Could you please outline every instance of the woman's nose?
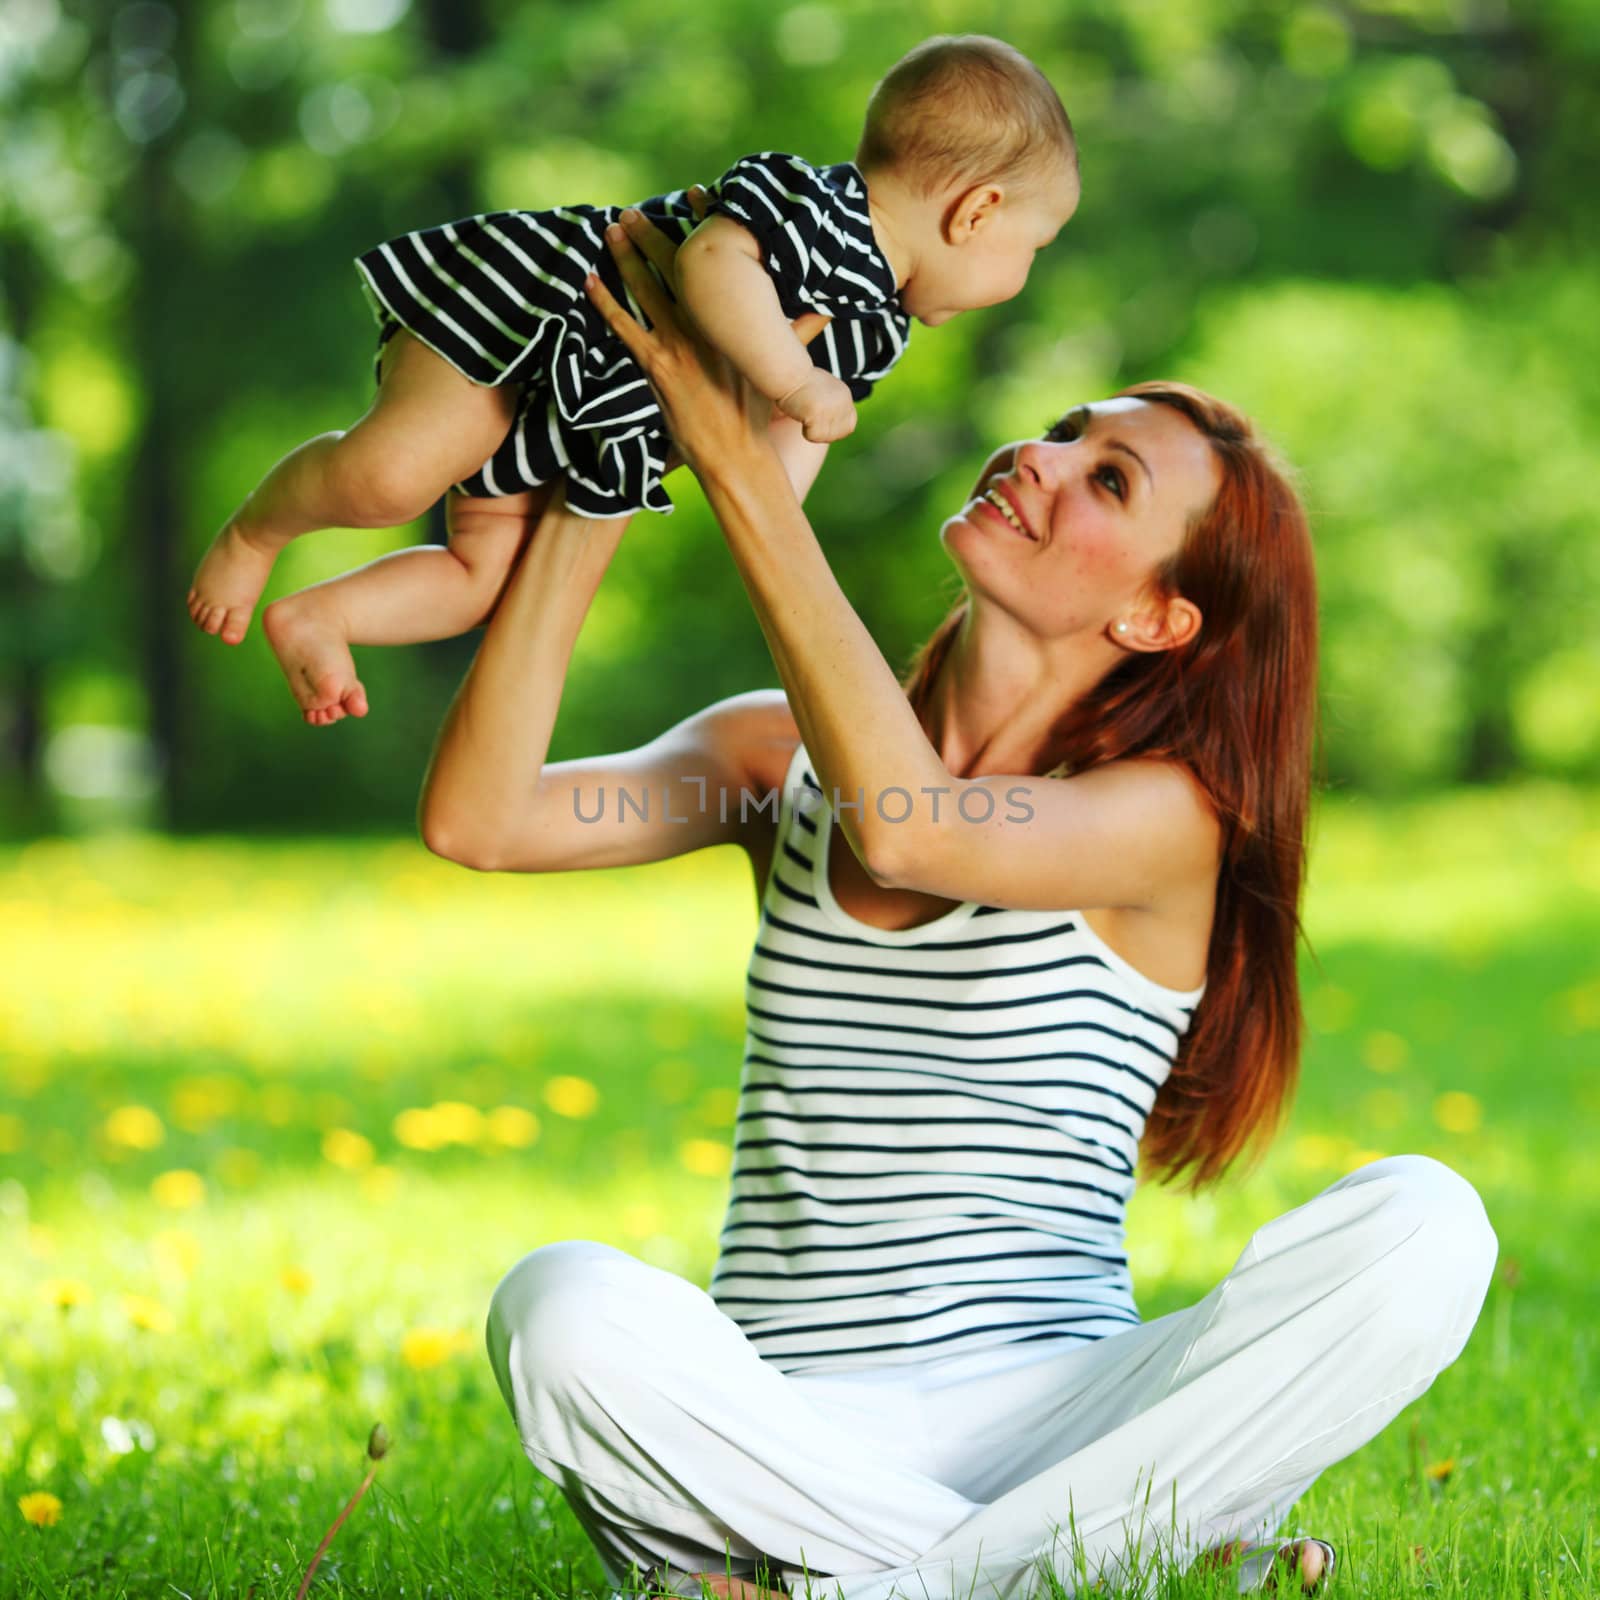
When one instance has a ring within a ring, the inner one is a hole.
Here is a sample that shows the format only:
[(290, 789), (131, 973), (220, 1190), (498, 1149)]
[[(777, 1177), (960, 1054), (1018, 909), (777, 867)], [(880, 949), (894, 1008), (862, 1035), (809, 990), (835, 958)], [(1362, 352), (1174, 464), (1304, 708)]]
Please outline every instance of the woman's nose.
[(1066, 443), (1040, 440), (1028, 440), (1016, 449), (1015, 472), (1031, 479), (1040, 486), (1055, 487), (1066, 464), (1068, 447)]

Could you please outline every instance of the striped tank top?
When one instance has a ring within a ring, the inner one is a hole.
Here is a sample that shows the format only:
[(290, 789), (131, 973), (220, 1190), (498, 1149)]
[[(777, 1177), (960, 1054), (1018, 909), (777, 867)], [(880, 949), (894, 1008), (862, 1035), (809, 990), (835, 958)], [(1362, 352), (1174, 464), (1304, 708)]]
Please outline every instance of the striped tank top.
[(835, 820), (801, 743), (785, 775), (772, 865), (746, 979), (747, 1037), (739, 1093), (731, 1190), (709, 1294), (767, 1360), (784, 1372), (823, 1372), (907, 1364), (1022, 1342), (1096, 1339), (1139, 1323), (1124, 1245), (1124, 1222), (1142, 1129), (1204, 988), (1181, 992), (1154, 983), (1109, 949), (1075, 912), (1003, 909), (965, 901), (931, 923), (891, 932), (850, 917), (832, 896), (827, 867)]

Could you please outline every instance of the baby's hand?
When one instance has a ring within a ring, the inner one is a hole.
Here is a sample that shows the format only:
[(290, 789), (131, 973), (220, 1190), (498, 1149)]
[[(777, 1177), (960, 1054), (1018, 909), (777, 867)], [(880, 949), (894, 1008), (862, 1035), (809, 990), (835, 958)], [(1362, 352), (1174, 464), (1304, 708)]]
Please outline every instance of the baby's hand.
[(813, 442), (831, 442), (847, 436), (856, 426), (856, 410), (849, 387), (845, 382), (831, 374), (818, 370), (815, 375), (777, 401), (779, 410), (803, 424), (803, 437)]

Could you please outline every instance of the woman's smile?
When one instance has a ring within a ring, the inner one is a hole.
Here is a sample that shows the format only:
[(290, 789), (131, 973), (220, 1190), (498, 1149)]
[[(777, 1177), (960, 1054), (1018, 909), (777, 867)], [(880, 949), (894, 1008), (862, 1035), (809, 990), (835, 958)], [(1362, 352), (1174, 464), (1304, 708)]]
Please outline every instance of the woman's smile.
[(1002, 522), (1010, 529), (1033, 542), (1039, 542), (1037, 534), (1033, 532), (1011, 498), (995, 485), (991, 485), (971, 503), (973, 507)]

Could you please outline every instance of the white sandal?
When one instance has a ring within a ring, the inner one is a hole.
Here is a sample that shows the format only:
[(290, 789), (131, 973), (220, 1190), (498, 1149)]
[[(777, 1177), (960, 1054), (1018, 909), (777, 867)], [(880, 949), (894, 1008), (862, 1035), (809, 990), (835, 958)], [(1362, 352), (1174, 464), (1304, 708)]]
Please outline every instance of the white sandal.
[(1237, 1567), (1239, 1592), (1280, 1590), (1280, 1577), (1285, 1575), (1281, 1562), (1286, 1553), (1306, 1544), (1319, 1546), (1323, 1554), (1323, 1568), (1318, 1578), (1308, 1585), (1301, 1579), (1299, 1586), (1301, 1592), (1310, 1595), (1320, 1595), (1336, 1573), (1338, 1555), (1335, 1546), (1325, 1540), (1300, 1533), (1279, 1543), (1265, 1544), (1243, 1543), (1233, 1564)]

